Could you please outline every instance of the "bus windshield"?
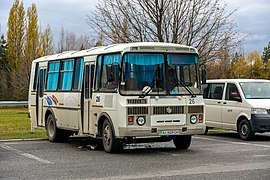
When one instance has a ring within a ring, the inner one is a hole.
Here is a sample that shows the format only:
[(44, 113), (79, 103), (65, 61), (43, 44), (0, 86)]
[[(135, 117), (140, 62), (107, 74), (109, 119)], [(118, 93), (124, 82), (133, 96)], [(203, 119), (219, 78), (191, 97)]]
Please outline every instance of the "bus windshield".
[(198, 83), (197, 72), (198, 56), (195, 54), (167, 54), (167, 62), (165, 62), (165, 55), (161, 53), (126, 53), (123, 58), (123, 64), (121, 81), (120, 88), (121, 93), (125, 95), (140, 95), (145, 87), (149, 87), (152, 89), (146, 94), (153, 95), (185, 95), (196, 94), (201, 93), (197, 87)]
[(241, 82), (240, 85), (244, 94), (245, 98), (248, 99), (270, 99), (270, 82)]

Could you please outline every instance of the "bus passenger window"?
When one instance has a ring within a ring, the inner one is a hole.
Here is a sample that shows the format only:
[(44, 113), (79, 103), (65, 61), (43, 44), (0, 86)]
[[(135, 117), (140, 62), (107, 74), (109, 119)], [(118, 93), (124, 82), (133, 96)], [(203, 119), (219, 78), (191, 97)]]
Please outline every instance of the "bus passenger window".
[(82, 80), (82, 76), (83, 62), (83, 58), (78, 58), (80, 59), (76, 59), (75, 65), (74, 78), (73, 83), (73, 87), (72, 89), (76, 91), (76, 90), (80, 90), (81, 88)]
[(48, 69), (48, 74), (46, 90), (52, 91), (57, 89), (59, 73), (60, 65), (60, 61), (51, 61), (53, 62), (49, 62)]
[(74, 60), (65, 60), (63, 61), (62, 62), (62, 67), (61, 65), (60, 75), (59, 90), (63, 90), (67, 91), (71, 90), (72, 83), (72, 79), (74, 66)]

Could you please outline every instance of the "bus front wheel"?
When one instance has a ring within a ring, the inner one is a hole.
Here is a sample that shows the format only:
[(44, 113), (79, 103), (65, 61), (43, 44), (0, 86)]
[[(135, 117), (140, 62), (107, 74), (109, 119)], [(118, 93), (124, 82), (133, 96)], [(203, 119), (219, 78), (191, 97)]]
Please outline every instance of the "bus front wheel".
[(173, 139), (174, 144), (176, 148), (177, 149), (181, 150), (186, 149), (188, 149), (191, 143), (191, 135), (181, 135), (179, 136), (174, 136)]
[(102, 137), (103, 145), (105, 152), (112, 153), (117, 153), (123, 150), (123, 144), (118, 140), (120, 139), (115, 138), (112, 126), (110, 122), (106, 119), (103, 124), (102, 133)]

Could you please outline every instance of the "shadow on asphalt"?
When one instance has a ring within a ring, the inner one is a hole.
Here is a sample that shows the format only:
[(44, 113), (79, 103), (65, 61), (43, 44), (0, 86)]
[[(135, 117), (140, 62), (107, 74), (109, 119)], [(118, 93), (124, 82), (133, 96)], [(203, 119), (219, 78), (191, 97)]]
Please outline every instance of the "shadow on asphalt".
[[(166, 144), (165, 144), (161, 142), (151, 143), (141, 143), (135, 144), (137, 143), (132, 144), (128, 144), (124, 145), (124, 150), (120, 153), (123, 154), (136, 155), (141, 154), (139, 155), (144, 154), (146, 155), (151, 154), (155, 154), (159, 153), (164, 154), (193, 154), (198, 153), (198, 150), (191, 149), (192, 145), (191, 144), (190, 149), (182, 150), (176, 150), (171, 140), (171, 142), (166, 142)], [(83, 150), (85, 150), (104, 151), (104, 149), (99, 145), (98, 147), (97, 143), (99, 143), (94, 139), (92, 139), (88, 137), (71, 137), (66, 143), (67, 145)]]
[[(224, 137), (238, 140), (241, 140), (237, 132), (229, 131), (212, 131), (210, 130), (207, 134), (206, 136), (220, 137)], [(249, 141), (270, 141), (270, 135), (268, 132), (267, 134), (261, 133), (256, 133), (254, 138)]]

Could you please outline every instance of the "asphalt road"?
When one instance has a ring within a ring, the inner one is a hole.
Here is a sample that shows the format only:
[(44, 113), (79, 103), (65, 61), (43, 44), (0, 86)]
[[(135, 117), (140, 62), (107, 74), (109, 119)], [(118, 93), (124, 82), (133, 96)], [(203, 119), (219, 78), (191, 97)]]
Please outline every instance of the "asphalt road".
[(270, 179), (270, 133), (257, 135), (255, 140), (251, 141), (241, 141), (235, 132), (210, 132), (209, 135), (201, 135), (193, 137), (191, 147), (187, 150), (179, 151), (175, 149), (172, 142), (160, 143), (134, 144), (126, 146), (124, 152), (120, 154), (108, 154), (101, 150), (97, 150), (90, 146), (90, 141), (84, 138), (76, 139), (73, 138), (66, 143), (51, 143), (46, 140), (24, 141), (12, 141), (0, 142), (0, 179), (118, 179), (183, 179), (187, 180), (202, 179), (251, 179), (253, 180)]

